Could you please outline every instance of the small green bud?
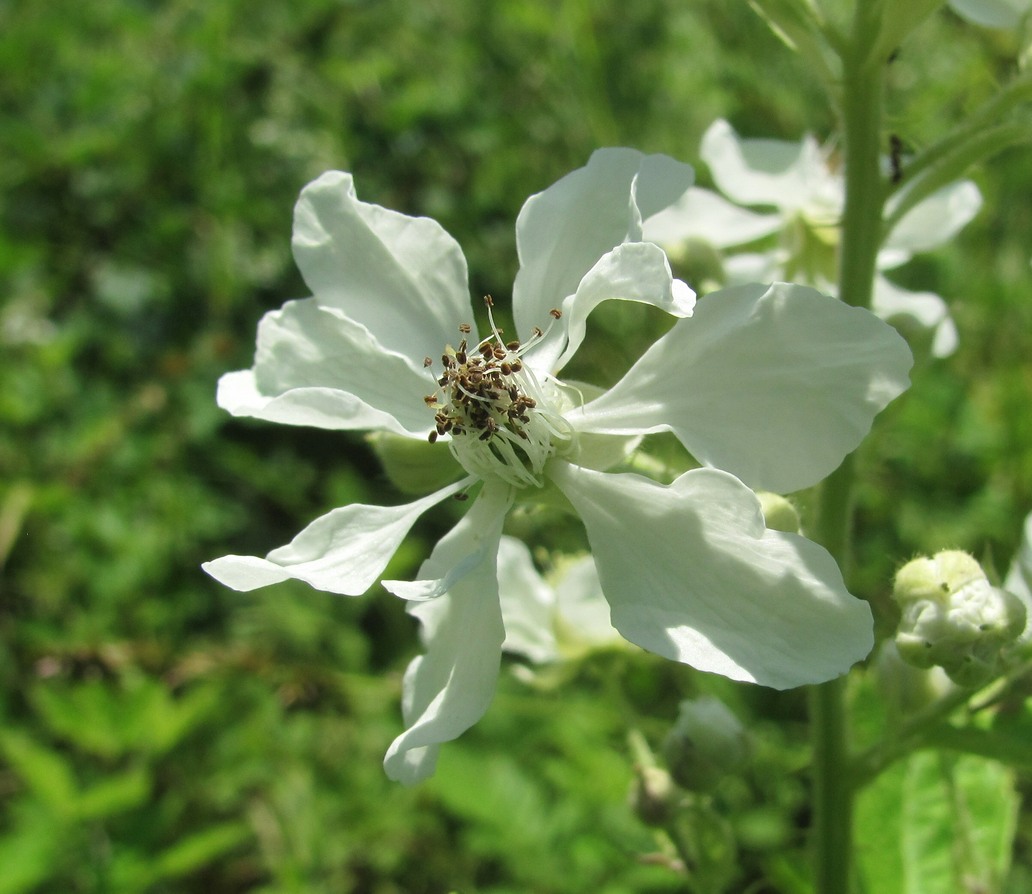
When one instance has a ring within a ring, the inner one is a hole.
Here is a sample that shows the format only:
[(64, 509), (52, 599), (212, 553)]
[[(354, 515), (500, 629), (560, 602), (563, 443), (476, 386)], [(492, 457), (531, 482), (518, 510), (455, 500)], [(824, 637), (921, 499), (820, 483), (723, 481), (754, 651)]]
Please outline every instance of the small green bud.
[(669, 257), (684, 277), (693, 284), (701, 294), (721, 287), (727, 282), (720, 251), (705, 239), (689, 238), (677, 245), (664, 245)]
[(666, 738), (663, 748), (664, 757), (671, 774), (678, 784), (688, 790), (705, 791), (713, 788), (725, 775), (741, 768), (748, 757), (748, 740), (746, 731), (735, 715), (717, 698), (703, 697), (696, 700), (686, 700), (681, 703), (677, 720)]
[(897, 649), (904, 661), (921, 668), (942, 667), (953, 682), (963, 687), (977, 687), (986, 683), (999, 673), (1002, 654), (1025, 630), (1026, 614), (1024, 602), (1010, 592), (992, 586), (978, 563), (969, 554), (959, 551), (944, 551), (931, 558), (916, 559), (901, 568), (896, 577), (893, 596), (903, 612), (896, 636)]
[(669, 773), (661, 768), (650, 766), (637, 766), (636, 777), (631, 793), (631, 801), (632, 807), (639, 818), (646, 826), (663, 827), (669, 823), (675, 814), (680, 795)]
[(367, 435), (367, 440), (383, 467), (392, 484), (405, 494), (425, 494), (442, 487), (458, 479), (464, 472), (451, 455), (446, 442), (429, 443), (425, 440), (404, 437), (387, 432), (375, 432)]
[(800, 518), (796, 507), (786, 498), (776, 493), (761, 491), (756, 494), (760, 501), (765, 521), (766, 527), (770, 529), (788, 533), (800, 533)]

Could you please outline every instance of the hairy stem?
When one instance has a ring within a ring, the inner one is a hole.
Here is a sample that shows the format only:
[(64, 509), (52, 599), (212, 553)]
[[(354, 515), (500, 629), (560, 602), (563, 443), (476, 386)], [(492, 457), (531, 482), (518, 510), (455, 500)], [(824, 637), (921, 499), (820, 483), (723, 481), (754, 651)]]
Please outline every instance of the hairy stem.
[[(842, 120), (845, 161), (846, 198), (842, 224), (839, 296), (847, 304), (869, 308), (881, 232), (881, 221), (885, 190), (880, 171), (882, 98), (885, 61), (869, 53), (878, 36), (877, 4), (857, 3), (851, 36), (843, 51)], [(814, 759), (814, 827), (815, 894), (847, 894), (852, 874), (852, 823), (855, 791), (848, 768), (850, 764), (844, 678), (813, 687), (810, 699)], [(815, 536), (839, 562), (848, 580), (851, 557), (852, 492), (856, 466), (851, 456), (822, 485)]]

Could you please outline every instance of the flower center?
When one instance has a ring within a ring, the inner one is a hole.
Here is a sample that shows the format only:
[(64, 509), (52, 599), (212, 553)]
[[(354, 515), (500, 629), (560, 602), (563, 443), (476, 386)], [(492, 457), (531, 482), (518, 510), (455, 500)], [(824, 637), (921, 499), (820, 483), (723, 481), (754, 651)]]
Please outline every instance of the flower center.
[[(533, 338), (523, 345), (517, 340), (504, 342), (491, 312), (493, 300), (487, 295), (485, 299), (492, 333), (471, 349), (463, 337), (457, 348), (447, 347), (442, 356), (443, 374), (436, 378), (437, 392), (423, 399), (435, 413), (436, 429), (428, 436), (431, 444), (444, 435), (450, 436), (449, 447), (456, 460), (470, 473), (483, 479), (500, 478), (517, 487), (541, 486), (544, 466), (551, 457), (568, 449), (573, 442), (573, 432), (556, 408), (561, 395), (549, 381), (541, 382), (522, 359), (522, 354), (547, 333), (534, 329)], [(471, 331), (471, 325), (461, 324), (458, 329), (464, 335)], [(560, 317), (560, 311), (552, 310), (552, 323)], [(427, 357), (423, 365), (429, 368), (433, 361)]]

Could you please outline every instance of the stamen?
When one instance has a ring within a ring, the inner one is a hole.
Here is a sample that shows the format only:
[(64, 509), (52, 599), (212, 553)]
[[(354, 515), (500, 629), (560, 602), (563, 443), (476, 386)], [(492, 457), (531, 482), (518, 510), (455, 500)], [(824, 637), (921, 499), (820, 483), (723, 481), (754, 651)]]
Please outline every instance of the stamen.
[[(522, 363), (521, 356), (547, 336), (562, 312), (552, 308), (547, 329), (533, 328), (531, 339), (503, 341), (503, 333), (493, 317), (493, 298), (489, 295), (483, 297), (491, 333), (471, 348), (464, 337), (456, 348), (448, 346), (442, 355), (443, 373), (434, 379), (439, 390), (423, 398), (427, 406), (435, 411), (434, 428), (427, 437), (431, 444), (448, 434), (450, 451), (468, 472), (482, 478), (499, 478), (516, 487), (541, 486), (544, 467), (551, 457), (570, 448), (575, 432), (552, 407), (557, 396), (550, 385), (545, 389), (531, 368)], [(464, 335), (472, 333), (471, 324), (461, 323), (458, 331)], [(423, 365), (432, 366), (428, 358)]]

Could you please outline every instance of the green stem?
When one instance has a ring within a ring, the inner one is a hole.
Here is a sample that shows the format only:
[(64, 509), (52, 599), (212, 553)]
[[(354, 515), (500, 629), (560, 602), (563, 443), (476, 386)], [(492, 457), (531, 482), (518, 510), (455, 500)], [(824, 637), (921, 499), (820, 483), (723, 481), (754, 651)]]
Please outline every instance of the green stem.
[[(876, 260), (881, 238), (881, 221), (885, 190), (880, 172), (882, 103), (885, 61), (870, 54), (879, 34), (878, 5), (861, 1), (856, 4), (852, 33), (842, 55), (843, 69), (842, 116), (846, 193), (841, 232), (839, 298), (852, 306), (870, 307)], [(814, 820), (813, 839), (816, 894), (847, 894), (852, 874), (852, 823), (855, 791), (848, 769), (850, 765), (844, 678), (840, 678), (813, 688), (810, 695), (811, 720), (814, 755)], [(851, 456), (822, 484), (815, 536), (833, 555), (848, 578), (851, 555), (852, 493), (856, 467)]]

